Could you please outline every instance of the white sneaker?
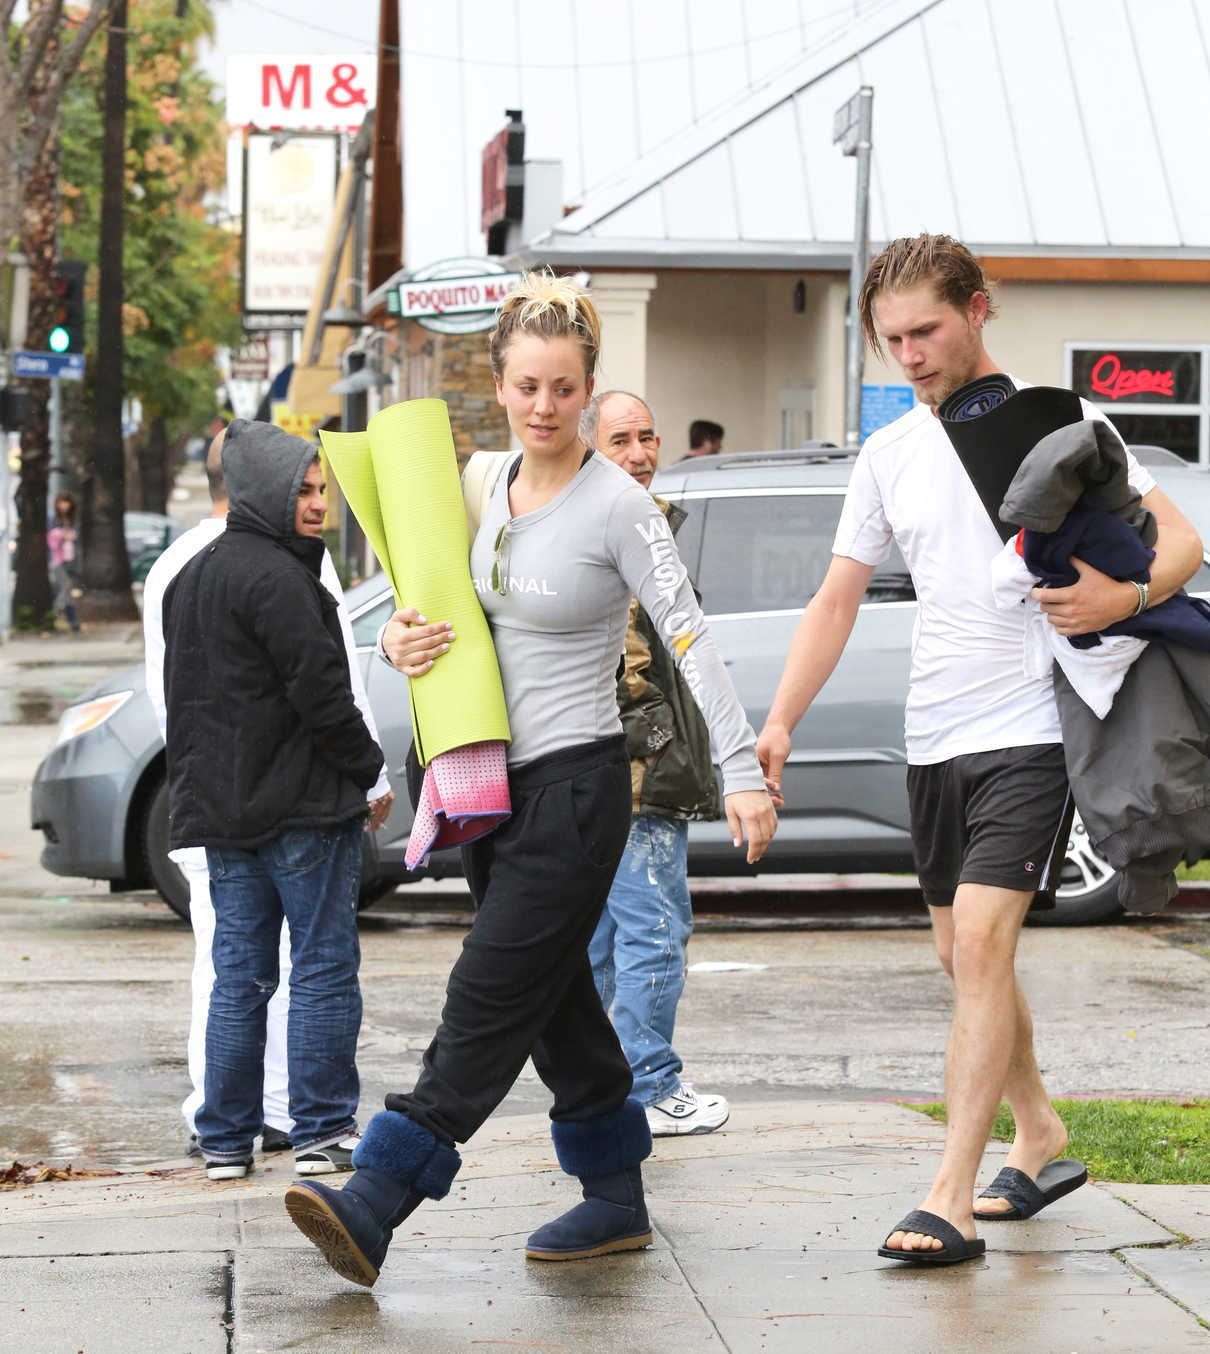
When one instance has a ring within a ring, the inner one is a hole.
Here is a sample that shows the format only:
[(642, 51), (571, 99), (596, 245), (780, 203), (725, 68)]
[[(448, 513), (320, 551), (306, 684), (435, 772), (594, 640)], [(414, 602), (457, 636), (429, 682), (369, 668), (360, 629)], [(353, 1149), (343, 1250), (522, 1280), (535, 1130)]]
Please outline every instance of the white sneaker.
[(648, 1123), (653, 1137), (712, 1133), (726, 1123), (729, 1117), (728, 1101), (721, 1095), (696, 1093), (690, 1084), (682, 1082), (672, 1095), (646, 1108)]
[(220, 1161), (205, 1159), (205, 1167), (208, 1179), (215, 1181), (231, 1179), (244, 1179), (252, 1168), (252, 1161), (249, 1159)]

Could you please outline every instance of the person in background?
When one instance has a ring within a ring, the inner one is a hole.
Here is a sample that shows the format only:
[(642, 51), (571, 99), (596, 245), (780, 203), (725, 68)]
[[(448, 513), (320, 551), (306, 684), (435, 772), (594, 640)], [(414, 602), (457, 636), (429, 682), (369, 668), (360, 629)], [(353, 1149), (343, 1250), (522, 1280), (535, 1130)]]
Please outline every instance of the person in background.
[[(143, 598), (146, 688), (157, 719), (161, 738), (165, 738), (163, 598), (165, 591), (182, 568), (225, 530), (229, 503), (222, 465), (222, 448), (228, 431), (224, 426), (212, 439), (204, 462), (212, 514), (172, 542), (153, 564), (145, 583)], [(207, 1020), (214, 977), (212, 950), (215, 921), (205, 849), (197, 846), (170, 853), (188, 883), (195, 950), (192, 978), (192, 1010), (187, 1042), (187, 1062), (192, 1089), (180, 1107), (189, 1132), (188, 1154), (200, 1155), (194, 1119), (203, 1101)], [(289, 1001), (290, 941), (288, 926), (281, 927), (278, 988), (268, 1003), (265, 1053), (262, 1151), (288, 1151), (293, 1122), (289, 1115), (286, 1048)], [(343, 593), (331, 556), (325, 549), (319, 579), (335, 599), (349, 667), (353, 697), (373, 739), (379, 739), (365, 689)], [(368, 795), (371, 827), (377, 828), (384, 823), (394, 798), (385, 769)], [(302, 1167), (308, 1174), (343, 1168), (348, 1150), (324, 1152)]]
[(51, 577), (55, 592), (54, 601), (55, 611), (65, 619), (72, 633), (79, 633), (80, 627), (75, 605), (75, 584), (78, 535), (78, 513), (76, 501), (72, 494), (63, 491), (55, 497), (53, 520), (46, 534)]
[(710, 420), (695, 420), (689, 426), (689, 449), (685, 459), (706, 455), (721, 454), (723, 438), (725, 434), (723, 426)]
[[(595, 981), (635, 1077), (631, 1095), (644, 1107), (653, 1136), (704, 1134), (724, 1125), (730, 1112), (725, 1097), (698, 1092), (680, 1079), (684, 1065), (672, 1046), (677, 1007), (685, 982), (686, 950), (694, 922), (687, 878), (688, 821), (718, 819), (720, 808), (706, 724), (676, 666), (660, 642), (649, 614), (632, 598), (625, 644), (624, 671), (618, 683), (618, 703), (630, 759), (633, 802), (629, 838), (589, 951)], [(581, 440), (627, 471), (641, 487), (648, 490), (657, 467), (660, 441), (650, 407), (637, 395), (613, 389), (593, 397), (581, 419)], [(652, 495), (674, 536), (687, 515), (683, 509)]]
[[(350, 664), (335, 599), (321, 581), (326, 490), (315, 446), (269, 424), (235, 420), (222, 447), (222, 470), (230, 500), (226, 525), (178, 571), (162, 594), (170, 843), (173, 849), (205, 847), (215, 921), (211, 951), (214, 971), (205, 1038), (204, 1098), (195, 1120), (209, 1178), (241, 1178), (251, 1168), (254, 1139), (262, 1132), (267, 1005), (279, 985), (279, 948), (283, 918), (290, 928), (291, 966), (286, 1055), (294, 1168), (304, 1175), (347, 1169), (355, 1144), (359, 1089), (355, 1058), (361, 1014), (357, 912), (367, 800), (383, 769), (382, 753), (352, 695)], [(390, 799), (370, 816), (374, 826), (383, 818)]]

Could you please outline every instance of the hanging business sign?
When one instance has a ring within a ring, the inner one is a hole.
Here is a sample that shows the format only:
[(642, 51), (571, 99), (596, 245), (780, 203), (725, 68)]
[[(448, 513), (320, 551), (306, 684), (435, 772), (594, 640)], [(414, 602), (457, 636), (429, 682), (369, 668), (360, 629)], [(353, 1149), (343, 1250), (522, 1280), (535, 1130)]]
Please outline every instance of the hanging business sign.
[(524, 163), (525, 131), (521, 110), (509, 109), (506, 113), (509, 123), (485, 145), (481, 153), (481, 227), (487, 239), (487, 253), (492, 256), (507, 253), (509, 226), (519, 226), (523, 220), (525, 188), (525, 167)]
[(263, 335), (248, 336), (242, 346), (231, 358), (231, 375), (234, 380), (267, 381), (269, 377), (270, 354), (268, 337)]
[(240, 54), (227, 59), (226, 120), (232, 128), (350, 131), (359, 128), (367, 112), (376, 105), (377, 59), (375, 55), (311, 56), (286, 55), (270, 56)]
[(256, 132), (247, 138), (244, 174), (243, 263), (243, 320), (245, 330), (302, 328), (317, 285), (334, 204), (338, 164), (338, 137), (332, 134), (295, 134), (285, 137)]
[(435, 332), (451, 334), (475, 332), (492, 328), (499, 305), (520, 280), (521, 274), (507, 271), (493, 260), (484, 258), (457, 258), (434, 263), (416, 271), (410, 279), (387, 293), (387, 312), (403, 319), (410, 319)]

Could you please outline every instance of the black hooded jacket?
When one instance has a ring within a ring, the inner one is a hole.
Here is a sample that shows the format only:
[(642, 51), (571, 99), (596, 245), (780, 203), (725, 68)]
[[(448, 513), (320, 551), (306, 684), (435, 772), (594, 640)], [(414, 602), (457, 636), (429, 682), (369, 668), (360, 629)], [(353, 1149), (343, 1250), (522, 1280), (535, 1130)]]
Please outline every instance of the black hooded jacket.
[(354, 702), (335, 600), (319, 581), (324, 542), (294, 533), (299, 488), (315, 455), (314, 446), (270, 424), (238, 420), (230, 427), (223, 451), (223, 470), (230, 501), (226, 531), (187, 564), (168, 587), (164, 598), (165, 678), (171, 846), (254, 847), (292, 828), (334, 826), (366, 812), (366, 793), (375, 783), (384, 759)]

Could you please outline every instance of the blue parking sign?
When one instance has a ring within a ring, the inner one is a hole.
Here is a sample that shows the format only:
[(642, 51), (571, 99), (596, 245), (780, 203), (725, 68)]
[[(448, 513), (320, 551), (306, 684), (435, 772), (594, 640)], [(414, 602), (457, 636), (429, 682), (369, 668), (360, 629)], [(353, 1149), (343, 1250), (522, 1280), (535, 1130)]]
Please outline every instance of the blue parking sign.
[(862, 385), (861, 423), (860, 436), (863, 443), (874, 432), (892, 422), (914, 407), (915, 397), (911, 387), (907, 385)]

